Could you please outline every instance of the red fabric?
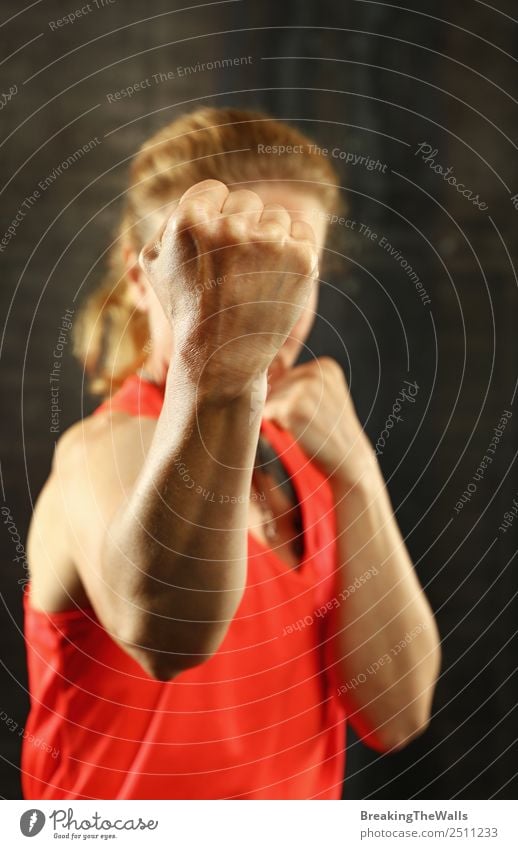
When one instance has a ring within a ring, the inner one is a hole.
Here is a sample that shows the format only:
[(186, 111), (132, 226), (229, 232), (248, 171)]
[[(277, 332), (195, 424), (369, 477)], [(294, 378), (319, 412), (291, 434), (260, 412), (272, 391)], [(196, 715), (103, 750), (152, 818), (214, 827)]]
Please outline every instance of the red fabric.
[[(325, 666), (325, 618), (313, 613), (335, 595), (335, 524), (331, 493), (323, 476), (310, 464), (292, 437), (265, 419), (260, 427), (287, 466), (301, 503), (305, 538), (303, 564), (295, 571), (249, 534), (249, 567), (245, 594), (220, 649), (208, 662), (165, 683), (154, 680), (108, 636), (91, 609), (46, 614), (31, 607), (29, 594), (25, 596), (25, 623), (31, 702), (22, 755), (23, 790), (26, 799), (283, 799), (340, 799), (345, 756), (345, 715)], [(163, 390), (132, 375), (111, 399), (111, 408), (137, 415), (158, 416), (163, 402)], [(108, 407), (105, 401), (96, 412)]]

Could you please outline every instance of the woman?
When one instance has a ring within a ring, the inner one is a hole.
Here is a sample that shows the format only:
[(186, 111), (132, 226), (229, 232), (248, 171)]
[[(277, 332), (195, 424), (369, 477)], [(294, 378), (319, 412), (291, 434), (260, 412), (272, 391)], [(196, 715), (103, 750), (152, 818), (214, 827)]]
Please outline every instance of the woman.
[(426, 727), (439, 664), (439, 642), (434, 620), (396, 525), (375, 455), (358, 421), (340, 367), (327, 357), (294, 366), (312, 324), (317, 303), (317, 267), (324, 250), (326, 221), (337, 208), (339, 183), (329, 163), (298, 130), (261, 114), (231, 109), (204, 109), (179, 118), (148, 141), (134, 159), (121, 227), (111, 250), (109, 275), (87, 303), (75, 332), (76, 349), (92, 376), (92, 390), (107, 396), (96, 412), (71, 428), (58, 441), (51, 474), (38, 500), (27, 544), (32, 580), (26, 603), (26, 626), (31, 696), (28, 730), (58, 754), (26, 742), (22, 762), (25, 795), (30, 798), (305, 798), (340, 798), (346, 716), (367, 744), (382, 752), (401, 747)]

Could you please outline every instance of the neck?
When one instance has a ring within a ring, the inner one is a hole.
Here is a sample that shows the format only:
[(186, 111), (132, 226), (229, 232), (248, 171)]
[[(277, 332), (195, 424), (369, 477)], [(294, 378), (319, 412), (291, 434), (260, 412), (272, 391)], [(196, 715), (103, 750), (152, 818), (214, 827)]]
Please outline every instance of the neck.
[(154, 357), (151, 353), (146, 359), (138, 371), (138, 374), (145, 379), (158, 385), (162, 385), (165, 384), (167, 375), (167, 367), (166, 363)]

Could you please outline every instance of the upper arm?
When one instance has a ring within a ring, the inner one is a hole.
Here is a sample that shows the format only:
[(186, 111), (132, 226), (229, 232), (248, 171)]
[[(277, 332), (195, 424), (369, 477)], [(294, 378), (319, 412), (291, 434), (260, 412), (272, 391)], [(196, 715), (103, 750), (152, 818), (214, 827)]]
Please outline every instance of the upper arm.
[(31, 569), (31, 594), (35, 605), (47, 610), (65, 609), (75, 604), (90, 603), (105, 625), (109, 589), (103, 577), (101, 554), (105, 539), (115, 514), (127, 501), (144, 462), (155, 424), (154, 420), (132, 419), (125, 415), (99, 416), (81, 421), (65, 432), (57, 443), (51, 473), (39, 497), (31, 524), (28, 541), (28, 557)]

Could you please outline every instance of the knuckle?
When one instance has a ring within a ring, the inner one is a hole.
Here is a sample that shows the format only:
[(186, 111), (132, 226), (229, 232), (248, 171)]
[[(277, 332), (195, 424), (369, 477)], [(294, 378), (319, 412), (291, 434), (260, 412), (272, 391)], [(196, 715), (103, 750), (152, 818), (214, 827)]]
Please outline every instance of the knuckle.
[(258, 228), (258, 235), (262, 240), (281, 243), (283, 247), (287, 239), (287, 232), (280, 222), (272, 221), (261, 222)]
[(300, 385), (295, 395), (296, 400), (298, 409), (303, 413), (307, 413), (308, 407), (312, 406), (309, 401), (309, 395), (307, 390), (307, 386)]
[(326, 368), (331, 367), (334, 363), (335, 362), (332, 357), (328, 355), (324, 355), (319, 358), (319, 359), (321, 366)]
[(287, 217), (291, 222), (291, 217), (288, 211), (282, 204), (276, 202), (264, 203), (264, 212), (277, 214), (283, 218)]
[(311, 418), (312, 414), (312, 405), (309, 403), (306, 395), (299, 395), (294, 397), (294, 404), (291, 413), (291, 419), (293, 423), (299, 427), (305, 426)]
[(324, 356), (320, 358), (320, 364), (323, 371), (335, 375), (341, 374), (342, 372), (341, 368), (335, 359), (329, 356)]
[(205, 193), (205, 192), (217, 189), (226, 189), (227, 187), (223, 182), (216, 179), (209, 178), (200, 181), (192, 185), (184, 195), (181, 200), (180, 205), (187, 203), (191, 200), (193, 196), (199, 196)]
[(194, 228), (207, 220), (207, 212), (199, 202), (195, 200), (188, 200), (179, 206), (173, 217), (175, 229), (178, 231)]
[(313, 385), (313, 387), (322, 385), (322, 370), (321, 366), (316, 368), (311, 368), (308, 372), (307, 376), (307, 380)]
[(317, 257), (314, 249), (307, 243), (303, 243), (291, 241), (290, 248), (293, 262), (300, 274), (309, 275), (315, 267)]
[(259, 195), (251, 189), (236, 189), (231, 192), (229, 196), (232, 200), (233, 203), (237, 203), (238, 207), (240, 204), (244, 207), (254, 206), (260, 208), (264, 207), (262, 201)]
[(214, 178), (208, 178), (203, 180), (196, 184), (197, 187), (201, 189), (203, 186), (203, 189), (220, 188), (227, 189), (226, 184), (222, 181), (218, 180)]
[(323, 381), (321, 376), (314, 373), (308, 376), (305, 388), (305, 394), (303, 399), (306, 404), (311, 404), (312, 407), (321, 400), (322, 393)]
[(221, 218), (217, 223), (215, 236), (217, 241), (222, 239), (227, 243), (235, 244), (246, 240), (247, 230), (246, 221), (238, 215), (228, 215)]
[(314, 232), (309, 222), (298, 217), (293, 223), (293, 229), (295, 233), (295, 237), (299, 240), (306, 241), (314, 241)]

